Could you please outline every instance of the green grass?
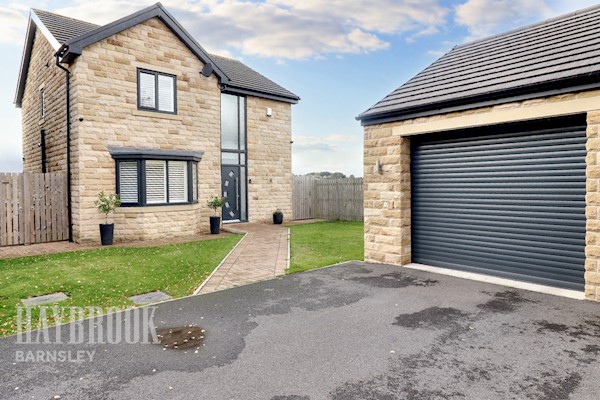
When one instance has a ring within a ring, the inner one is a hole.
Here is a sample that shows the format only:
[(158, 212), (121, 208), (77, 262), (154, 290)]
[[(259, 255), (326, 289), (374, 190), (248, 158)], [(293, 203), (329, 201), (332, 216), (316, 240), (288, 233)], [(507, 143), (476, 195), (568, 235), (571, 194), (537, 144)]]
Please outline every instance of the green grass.
[(350, 260), (363, 260), (364, 247), (363, 222), (330, 221), (291, 226), (291, 257), (289, 273), (295, 273)]
[[(174, 297), (190, 295), (216, 267), (240, 239), (240, 235), (232, 235), (222, 238), (181, 244), (139, 248), (116, 247), (49, 255), (0, 260), (0, 337), (16, 332), (16, 307), (22, 305), (20, 299), (58, 292), (65, 292), (71, 298), (56, 304), (60, 306), (89, 306), (129, 308), (134, 305), (126, 298), (133, 295), (160, 290)], [(34, 310), (33, 317), (38, 313)], [(50, 320), (51, 324), (57, 322)]]

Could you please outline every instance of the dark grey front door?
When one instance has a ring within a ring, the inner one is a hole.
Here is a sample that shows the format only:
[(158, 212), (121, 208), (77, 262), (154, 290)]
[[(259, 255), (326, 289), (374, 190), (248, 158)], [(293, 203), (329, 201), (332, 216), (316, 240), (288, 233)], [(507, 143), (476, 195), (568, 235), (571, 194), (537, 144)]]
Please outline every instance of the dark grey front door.
[(222, 192), (225, 202), (223, 206), (223, 221), (240, 220), (240, 166), (222, 166)]

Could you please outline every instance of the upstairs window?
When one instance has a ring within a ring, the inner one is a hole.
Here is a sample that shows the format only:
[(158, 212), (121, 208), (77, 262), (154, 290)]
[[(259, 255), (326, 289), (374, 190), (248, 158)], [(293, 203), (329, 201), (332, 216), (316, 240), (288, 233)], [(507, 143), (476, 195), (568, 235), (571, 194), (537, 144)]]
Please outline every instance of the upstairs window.
[(45, 116), (45, 93), (44, 88), (41, 88), (40, 91), (40, 100), (41, 118), (44, 118)]
[(143, 110), (153, 111), (176, 114), (176, 76), (142, 69), (138, 69), (138, 109)]

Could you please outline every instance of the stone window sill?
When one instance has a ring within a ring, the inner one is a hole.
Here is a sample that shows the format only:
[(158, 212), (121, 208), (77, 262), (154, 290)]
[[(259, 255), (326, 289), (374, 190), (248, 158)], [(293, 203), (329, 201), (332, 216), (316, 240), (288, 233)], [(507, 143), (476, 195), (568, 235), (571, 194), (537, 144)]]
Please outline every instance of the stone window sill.
[(161, 119), (174, 120), (180, 121), (182, 120), (181, 116), (174, 114), (162, 113), (158, 112), (146, 111), (139, 110), (135, 109), (137, 110), (132, 110), (132, 115), (139, 116), (155, 118)]

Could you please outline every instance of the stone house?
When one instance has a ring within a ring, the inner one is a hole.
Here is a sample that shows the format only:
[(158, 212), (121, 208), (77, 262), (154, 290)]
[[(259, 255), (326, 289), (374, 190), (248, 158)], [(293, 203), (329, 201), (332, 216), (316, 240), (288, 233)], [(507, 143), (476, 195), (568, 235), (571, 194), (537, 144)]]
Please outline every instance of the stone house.
[(115, 240), (124, 241), (193, 235), (208, 230), (210, 211), (206, 205), (208, 199), (221, 194), (227, 199), (222, 212), (224, 222), (267, 220), (276, 208), (291, 216), (291, 105), (298, 102), (299, 97), (238, 61), (207, 53), (161, 4), (157, 4), (103, 26), (39, 10), (31, 10), (15, 102), (22, 110), (24, 172), (66, 171), (70, 187), (70, 215), (72, 239), (77, 242), (98, 242), (98, 224), (103, 222), (93, 203), (100, 191), (120, 194), (123, 205), (115, 214)]
[(357, 117), (364, 127), (365, 260), (439, 271), (456, 275), (514, 284), (575, 297), (600, 300), (600, 57), (597, 22), (600, 17), (600, 5), (509, 32), (455, 47), (413, 78)]

